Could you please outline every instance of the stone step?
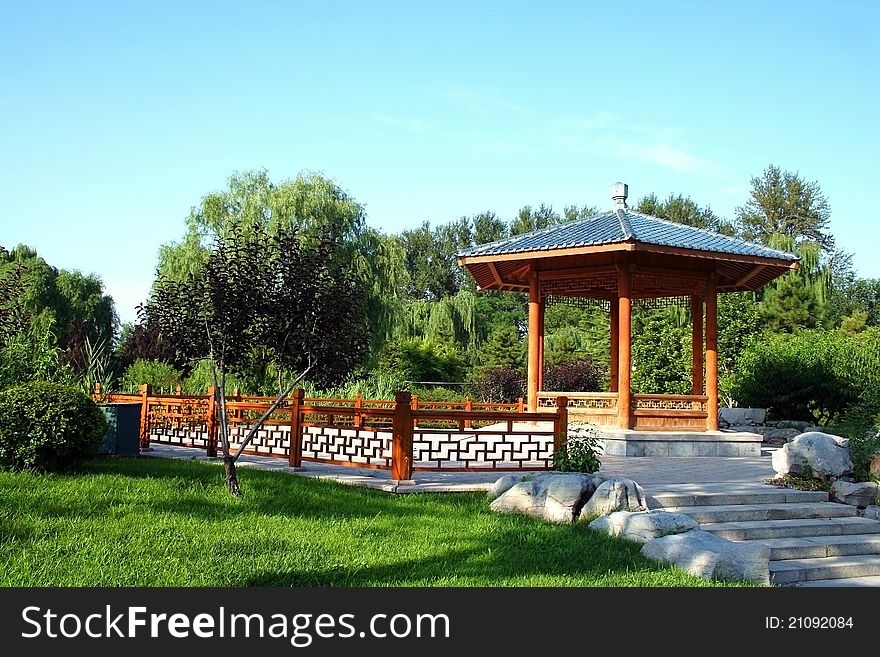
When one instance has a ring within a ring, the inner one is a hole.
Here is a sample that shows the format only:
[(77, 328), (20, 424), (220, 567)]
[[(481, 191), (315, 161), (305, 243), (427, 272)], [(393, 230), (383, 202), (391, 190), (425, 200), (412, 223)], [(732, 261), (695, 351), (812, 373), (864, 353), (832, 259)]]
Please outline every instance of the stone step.
[(880, 555), (853, 555), (810, 559), (795, 559), (779, 561), (771, 561), (769, 565), (771, 583), (775, 585), (788, 585), (807, 581), (880, 576)]
[(818, 558), (837, 556), (868, 555), (880, 555), (880, 534), (854, 534), (856, 535), (818, 536), (795, 538), (756, 539), (744, 542), (749, 543), (761, 543), (770, 547), (770, 560), (779, 560)]
[(666, 511), (688, 515), (701, 524), (708, 523), (722, 523), (769, 520), (820, 518), (852, 517), (857, 515), (857, 508), (849, 505), (825, 502), (793, 502), (789, 503), (737, 504), (666, 507)]
[(880, 576), (866, 576), (864, 577), (855, 577), (832, 579), (826, 579), (802, 581), (787, 585), (793, 587), (880, 587)]
[(827, 492), (819, 491), (804, 491), (766, 486), (761, 486), (750, 489), (745, 488), (740, 492), (694, 492), (684, 491), (664, 492), (649, 496), (649, 500), (653, 502), (652, 508), (659, 508), (701, 506), (739, 505), (744, 504), (750, 505), (796, 503), (823, 502), (828, 501), (829, 497)]
[(741, 541), (756, 539), (791, 538), (863, 534), (880, 534), (880, 521), (856, 517), (794, 519), (782, 520), (762, 520), (738, 522), (701, 523), (701, 529), (711, 532), (728, 540)]

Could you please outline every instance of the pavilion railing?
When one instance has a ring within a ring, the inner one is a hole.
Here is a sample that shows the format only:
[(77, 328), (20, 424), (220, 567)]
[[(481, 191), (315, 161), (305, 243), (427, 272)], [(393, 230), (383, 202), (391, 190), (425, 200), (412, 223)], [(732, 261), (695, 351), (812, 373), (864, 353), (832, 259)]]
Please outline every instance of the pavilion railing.
[[(299, 468), (303, 461), (390, 470), (394, 479), (410, 479), (414, 470), (480, 471), (485, 470), (545, 470), (553, 468), (553, 454), (567, 438), (568, 419), (565, 396), (560, 396), (555, 412), (524, 413), (522, 400), (512, 404), (426, 402), (400, 392), (394, 400), (342, 399), (306, 399), (299, 389), (270, 415), (243, 453), (288, 459), (289, 465)], [(93, 395), (98, 402), (141, 404), (141, 448), (147, 448), (153, 443), (204, 449), (213, 457), (218, 451), (220, 412), (213, 395), (153, 395), (150, 386), (141, 386), (139, 395), (105, 394), (97, 386)], [(254, 423), (275, 400), (267, 397), (246, 397), (236, 393), (226, 397), (226, 412), (231, 448), (237, 449)]]
[[(639, 394), (633, 394), (631, 398), (630, 410), (628, 423), (631, 428), (638, 430), (695, 430), (702, 431), (706, 430), (708, 397), (703, 395)], [(619, 426), (618, 394), (614, 392), (558, 392), (540, 391), (537, 398), (537, 411), (553, 410), (559, 397), (566, 396), (569, 416), (573, 420), (580, 420), (601, 426), (612, 427)]]

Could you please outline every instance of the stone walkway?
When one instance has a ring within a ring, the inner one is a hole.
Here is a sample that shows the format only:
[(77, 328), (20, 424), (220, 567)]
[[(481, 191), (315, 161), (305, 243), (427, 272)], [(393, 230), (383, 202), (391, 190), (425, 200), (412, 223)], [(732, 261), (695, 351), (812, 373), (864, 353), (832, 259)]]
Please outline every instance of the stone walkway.
[[(760, 457), (633, 457), (601, 456), (601, 472), (628, 477), (641, 484), (650, 495), (675, 492), (680, 494), (737, 490), (745, 492), (754, 487), (767, 488), (763, 481), (775, 475), (770, 462), (769, 451)], [(286, 472), (293, 475), (328, 479), (346, 484), (357, 485), (394, 492), (454, 492), (487, 490), (490, 485), (505, 473), (497, 471), (477, 472), (415, 472), (411, 482), (396, 482), (391, 480), (389, 471), (357, 468), (306, 462), (301, 470), (294, 470), (288, 467), (285, 459), (244, 455), (239, 460), (239, 466)], [(155, 444), (149, 451), (141, 452), (146, 456), (209, 460), (201, 449)]]

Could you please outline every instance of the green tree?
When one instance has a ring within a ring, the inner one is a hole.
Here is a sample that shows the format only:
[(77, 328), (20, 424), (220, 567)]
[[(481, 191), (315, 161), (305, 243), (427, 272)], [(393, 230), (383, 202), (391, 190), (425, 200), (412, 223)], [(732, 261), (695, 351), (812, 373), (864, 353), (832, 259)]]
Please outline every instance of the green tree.
[(512, 325), (501, 325), (494, 328), (480, 350), (479, 364), (481, 368), (504, 367), (520, 371), (524, 368), (526, 359), (525, 352), (525, 346), (516, 327)]
[(638, 203), (636, 209), (640, 212), (686, 225), (722, 233), (728, 235), (733, 235), (735, 231), (733, 225), (717, 216), (709, 207), (702, 208), (690, 198), (680, 194), (676, 195), (672, 194), (664, 201), (659, 200), (657, 196), (653, 193), (642, 198)]
[(639, 313), (634, 317), (633, 328), (632, 355), (633, 372), (631, 382), (633, 392), (642, 393), (690, 394), (692, 389), (691, 354), (691, 332), (685, 323), (679, 323), (671, 318), (670, 308)]
[(782, 170), (774, 165), (769, 165), (762, 174), (751, 178), (751, 195), (746, 204), (736, 209), (736, 215), (743, 234), (748, 238), (767, 244), (773, 235), (781, 235), (790, 239), (796, 244), (806, 241), (817, 242), (825, 252), (833, 250), (834, 241), (829, 231), (830, 206), (818, 183), (807, 181), (797, 173)]
[(187, 360), (210, 359), (214, 367), (212, 381), (221, 418), (226, 418), (226, 376), (228, 371), (253, 371), (255, 359), (272, 363), (278, 373), (278, 397), (254, 424), (234, 454), (230, 447), (227, 422), (219, 423), (227, 485), (232, 495), (241, 495), (235, 468), (236, 461), (265, 421), (301, 379), (311, 372), (311, 379), (320, 386), (340, 384), (362, 361), (366, 345), (366, 323), (362, 310), (362, 297), (358, 281), (332, 257), (338, 245), (301, 239), (295, 227), (279, 228), (270, 234), (270, 227), (263, 225), (219, 234), (203, 267), (180, 281), (160, 276), (146, 311)]
[(789, 333), (798, 329), (813, 328), (819, 325), (822, 317), (822, 306), (813, 287), (804, 283), (804, 279), (795, 273), (789, 273), (780, 278), (775, 286), (767, 288), (761, 303), (759, 312), (766, 329), (774, 333)]
[(104, 293), (102, 281), (95, 275), (86, 275), (77, 271), (59, 270), (51, 266), (30, 247), (20, 245), (9, 251), (0, 247), (0, 286), (16, 290), (16, 299), (6, 301), (13, 306), (19, 319), (26, 316), (30, 334), (41, 336), (38, 341), (49, 334), (52, 346), (61, 349), (62, 361), (81, 373), (87, 363), (86, 345), (112, 344), (117, 321), (113, 299)]

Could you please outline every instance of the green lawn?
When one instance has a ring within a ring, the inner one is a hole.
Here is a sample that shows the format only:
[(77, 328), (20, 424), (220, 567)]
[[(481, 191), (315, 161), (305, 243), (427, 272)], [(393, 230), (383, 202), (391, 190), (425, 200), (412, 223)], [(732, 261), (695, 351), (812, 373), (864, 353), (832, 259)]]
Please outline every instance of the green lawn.
[(234, 500), (225, 490), (219, 465), (153, 458), (96, 459), (71, 476), (0, 472), (0, 584), (7, 586), (533, 586), (641, 586), (682, 587), (714, 585), (639, 557), (639, 546), (593, 533), (583, 523), (563, 527), (525, 518), (491, 513), (484, 494), (442, 494), (396, 495), (284, 474), (240, 468), (244, 499)]

